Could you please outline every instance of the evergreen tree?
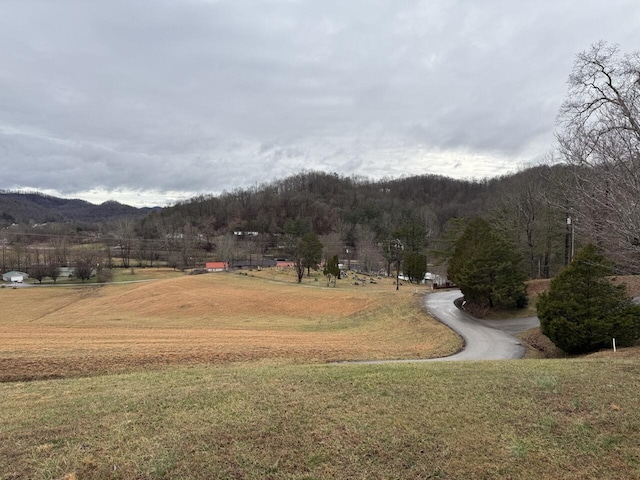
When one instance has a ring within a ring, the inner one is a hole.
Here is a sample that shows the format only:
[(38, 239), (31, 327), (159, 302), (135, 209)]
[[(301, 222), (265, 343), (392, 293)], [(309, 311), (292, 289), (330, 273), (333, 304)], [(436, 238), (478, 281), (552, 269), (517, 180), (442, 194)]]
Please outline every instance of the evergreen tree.
[(459, 287), (467, 300), (483, 307), (523, 308), (527, 303), (524, 281), (526, 277), (522, 270), (522, 259), (511, 244), (502, 236), (484, 219), (476, 218), (468, 223), (458, 240), (448, 266), (448, 275)]
[(339, 262), (338, 256), (334, 255), (333, 257), (326, 262), (323, 272), (324, 275), (328, 277), (328, 286), (333, 279), (334, 287), (336, 284), (336, 282), (340, 275)]
[(414, 252), (406, 252), (403, 257), (403, 272), (409, 279), (410, 284), (414, 282), (419, 283), (424, 280), (427, 268), (426, 265), (426, 256), (422, 254)]
[(426, 239), (427, 233), (424, 224), (416, 220), (412, 220), (401, 225), (393, 234), (395, 238), (401, 241), (406, 251), (413, 252), (418, 252), (423, 249), (426, 243)]
[(304, 271), (306, 269), (309, 276), (311, 269), (317, 270), (322, 256), (323, 245), (315, 234), (311, 233), (305, 233), (297, 243), (294, 253), (298, 283), (301, 283)]
[(591, 352), (611, 345), (613, 337), (620, 346), (628, 346), (640, 337), (640, 307), (634, 304), (627, 296), (623, 285), (614, 285), (605, 277), (612, 272), (612, 265), (592, 244), (579, 251), (572, 263), (558, 274), (551, 282), (550, 289), (539, 297), (537, 307), (541, 325), (541, 331), (551, 339), (562, 350), (574, 354)]

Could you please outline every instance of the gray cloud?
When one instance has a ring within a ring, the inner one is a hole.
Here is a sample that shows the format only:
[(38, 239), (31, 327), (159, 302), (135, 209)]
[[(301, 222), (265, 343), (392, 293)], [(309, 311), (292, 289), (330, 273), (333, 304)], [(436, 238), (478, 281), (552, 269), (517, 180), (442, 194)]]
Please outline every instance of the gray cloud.
[(147, 192), (143, 199), (163, 199), (198, 192), (218, 192), (274, 179), (307, 168), (370, 176), (435, 173), (458, 177), (487, 176), (515, 169), (552, 147), (555, 115), (566, 91), (566, 82), (575, 54), (601, 38), (620, 45), (627, 52), (640, 45), (640, 13), (634, 0), (589, 1), (404, 1), (218, 0), (127, 0), (104, 2), (15, 0), (3, 2), (0, 29), (0, 188), (31, 187), (73, 195), (100, 189), (102, 195), (124, 196), (126, 192)]

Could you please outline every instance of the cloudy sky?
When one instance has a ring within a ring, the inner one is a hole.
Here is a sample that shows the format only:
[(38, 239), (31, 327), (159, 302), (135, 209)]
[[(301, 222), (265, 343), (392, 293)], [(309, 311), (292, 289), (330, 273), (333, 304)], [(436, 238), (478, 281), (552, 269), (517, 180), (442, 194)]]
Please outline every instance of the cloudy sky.
[(135, 205), (162, 205), (202, 192), (215, 193), (263, 183), (308, 169), (373, 178), (432, 173), (459, 178), (482, 178), (506, 173), (540, 161), (552, 149), (556, 115), (567, 90), (566, 82), (576, 54), (600, 39), (619, 44), (623, 53), (640, 49), (640, 7), (637, 0), (431, 0), (427, 1), (377, 0), (0, 0), (0, 189), (31, 189), (98, 202), (111, 198)]

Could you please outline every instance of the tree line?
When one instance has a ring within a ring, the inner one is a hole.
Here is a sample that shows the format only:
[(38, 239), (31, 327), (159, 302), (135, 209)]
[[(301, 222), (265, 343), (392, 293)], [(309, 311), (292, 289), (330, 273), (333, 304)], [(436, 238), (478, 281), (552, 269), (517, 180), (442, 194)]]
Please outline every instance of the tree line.
[[(0, 242), (3, 270), (30, 268), (39, 275), (55, 273), (56, 266), (74, 264), (83, 271), (85, 266), (120, 266), (165, 264), (177, 268), (202, 267), (207, 260), (235, 261), (248, 259), (250, 264), (265, 257), (293, 260), (299, 280), (324, 261), (326, 276), (338, 278), (335, 267), (340, 262), (366, 272), (404, 275), (411, 281), (422, 281), (427, 270), (442, 266), (470, 300), (486, 307), (523, 307), (527, 300), (521, 283), (527, 278), (550, 278), (563, 271), (559, 278), (573, 278), (566, 272), (580, 271), (573, 261), (606, 263), (597, 254), (613, 261), (606, 270), (615, 273), (639, 273), (640, 262), (640, 53), (622, 54), (618, 47), (600, 42), (576, 56), (566, 99), (558, 115), (557, 148), (548, 163), (496, 178), (476, 181), (458, 180), (432, 175), (374, 181), (358, 177), (344, 177), (335, 173), (303, 172), (259, 186), (213, 195), (201, 195), (175, 205), (150, 212), (143, 217), (125, 216), (90, 223), (59, 222), (54, 215), (46, 225), (14, 224), (25, 212), (0, 204)], [(543, 310), (557, 312), (563, 297), (543, 297)], [(565, 323), (546, 326), (548, 332), (585, 330)], [(60, 205), (57, 201), (45, 196), (36, 198), (40, 204)], [(600, 345), (608, 332), (590, 343), (577, 334), (583, 344)], [(597, 249), (575, 255), (582, 246)], [(115, 203), (108, 210), (122, 211)]]
[[(37, 246), (60, 250), (60, 242), (75, 245), (86, 242), (105, 245), (106, 262), (125, 266), (164, 263), (179, 269), (197, 266), (208, 260), (228, 260), (290, 255), (286, 238), (297, 228), (299, 235), (309, 232), (317, 236), (323, 247), (322, 259), (337, 257), (366, 271), (385, 271), (388, 275), (406, 253), (426, 255), (425, 265), (445, 261), (466, 220), (481, 216), (513, 244), (521, 258), (521, 267), (528, 278), (550, 278), (570, 262), (574, 251), (584, 244), (593, 243), (603, 248), (621, 272), (636, 272), (640, 266), (638, 258), (640, 218), (638, 203), (638, 107), (637, 54), (620, 55), (616, 48), (600, 43), (577, 57), (566, 101), (559, 114), (559, 149), (549, 163), (493, 179), (470, 181), (430, 175), (372, 181), (359, 177), (346, 177), (333, 173), (303, 172), (267, 184), (215, 195), (201, 195), (175, 205), (148, 213), (142, 218), (126, 217), (89, 223), (53, 222), (43, 226), (13, 225), (0, 229), (0, 241), (10, 252), (10, 266), (25, 264), (18, 250)], [(17, 217), (18, 213), (5, 209), (2, 214), (6, 220)], [(407, 256), (406, 267), (421, 263)], [(39, 199), (56, 205), (52, 199), (45, 196)], [(63, 253), (60, 261), (70, 263)]]

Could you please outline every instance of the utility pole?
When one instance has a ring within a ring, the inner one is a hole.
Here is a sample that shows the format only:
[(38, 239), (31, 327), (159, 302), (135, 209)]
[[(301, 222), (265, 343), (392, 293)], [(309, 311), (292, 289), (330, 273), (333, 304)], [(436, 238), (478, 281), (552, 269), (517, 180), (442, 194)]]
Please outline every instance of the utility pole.
[(567, 265), (572, 262), (574, 257), (575, 241), (575, 227), (574, 222), (571, 216), (568, 216), (566, 220), (567, 226), (567, 233), (566, 244), (567, 256), (566, 254), (567, 259), (566, 263)]
[(394, 249), (396, 254), (396, 291), (399, 290), (399, 283), (400, 259), (401, 261), (400, 253), (403, 248), (402, 242), (398, 239), (395, 239), (393, 242)]
[(567, 266), (570, 262), (570, 248), (571, 242), (570, 235), (571, 221), (571, 217), (567, 216), (566, 218), (565, 241), (565, 266)]

